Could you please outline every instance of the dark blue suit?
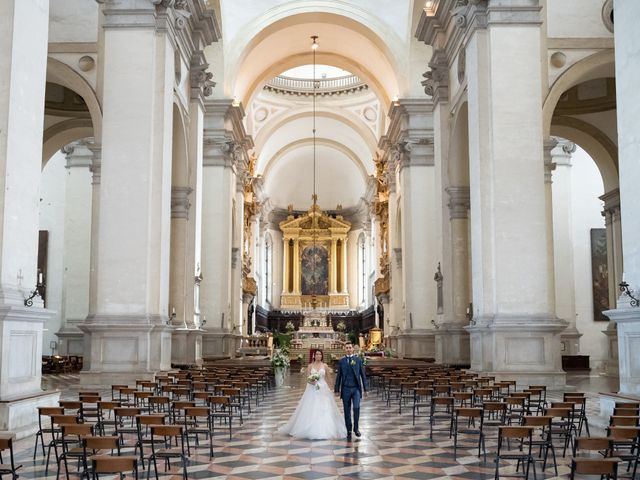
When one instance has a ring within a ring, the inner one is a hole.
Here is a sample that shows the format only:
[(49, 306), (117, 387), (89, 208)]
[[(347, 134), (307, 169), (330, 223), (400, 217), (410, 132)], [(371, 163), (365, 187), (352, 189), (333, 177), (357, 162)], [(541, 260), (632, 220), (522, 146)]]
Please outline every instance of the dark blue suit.
[(352, 432), (351, 408), (353, 404), (353, 431), (359, 431), (359, 422), (360, 402), (362, 394), (362, 390), (367, 391), (367, 381), (364, 366), (361, 359), (357, 355), (353, 355), (351, 358), (344, 356), (338, 363), (334, 392), (340, 392), (344, 408), (345, 423), (348, 435)]

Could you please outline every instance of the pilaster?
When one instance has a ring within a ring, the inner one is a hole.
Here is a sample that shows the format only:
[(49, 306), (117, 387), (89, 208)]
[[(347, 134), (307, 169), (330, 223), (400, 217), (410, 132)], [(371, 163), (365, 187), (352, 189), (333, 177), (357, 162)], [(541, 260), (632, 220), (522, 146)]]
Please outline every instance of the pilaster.
[(60, 392), (43, 393), (41, 389), (41, 365), (43, 329), (46, 322), (54, 318), (54, 312), (43, 308), (42, 298), (36, 296), (33, 306), (27, 307), (25, 301), (37, 285), (39, 179), (41, 174), (42, 151), (49, 15), (49, 0), (30, 1), (9, 0), (0, 2), (0, 17), (3, 23), (0, 32), (0, 100), (0, 206), (0, 430), (11, 430), (19, 439), (37, 430), (37, 407), (56, 405)]

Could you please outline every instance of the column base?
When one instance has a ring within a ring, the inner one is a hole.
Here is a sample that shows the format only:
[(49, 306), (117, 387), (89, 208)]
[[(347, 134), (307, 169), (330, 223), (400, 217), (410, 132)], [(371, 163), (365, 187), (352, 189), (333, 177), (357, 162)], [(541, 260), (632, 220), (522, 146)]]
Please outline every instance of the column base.
[(567, 323), (556, 318), (543, 316), (528, 316), (496, 317), (484, 320), (480, 318), (474, 325), (466, 327), (471, 339), (471, 370), (481, 373), (494, 375), (502, 379), (516, 380), (519, 385), (541, 384), (554, 388), (562, 388), (566, 381), (566, 375), (561, 366), (560, 333), (566, 328)]
[(577, 355), (580, 350), (580, 337), (583, 335), (572, 325), (562, 332), (560, 338), (561, 346), (561, 350), (562, 354), (567, 355)]
[(41, 394), (41, 388), (43, 326), (46, 321), (54, 318), (54, 312), (41, 308), (0, 304), (0, 401), (16, 399)]
[(606, 330), (601, 333), (607, 336), (608, 353), (604, 375), (606, 376), (615, 378), (619, 377), (618, 334), (616, 322), (612, 320)]
[(41, 392), (23, 397), (6, 400), (0, 400), (0, 433), (10, 432), (16, 435), (16, 439), (20, 439), (34, 434), (38, 429), (38, 420), (37, 409), (40, 407), (47, 407), (58, 406), (58, 401), (60, 397), (60, 391), (54, 391), (50, 392)]
[(202, 365), (202, 338), (203, 330), (199, 329), (178, 328), (172, 332), (171, 364), (188, 365)]
[(469, 334), (465, 329), (463, 324), (445, 323), (439, 326), (434, 332), (435, 338), (435, 357), (437, 363), (453, 366), (466, 367), (470, 367), (470, 355)]
[(80, 356), (84, 356), (84, 333), (78, 328), (77, 324), (66, 324), (55, 334), (58, 338), (58, 354), (64, 356), (76, 355)]
[(80, 375), (81, 386), (109, 385), (115, 383), (129, 383), (138, 379), (152, 379), (157, 372), (171, 370), (171, 339), (173, 327), (166, 324), (160, 316), (111, 316), (102, 315), (87, 318), (89, 319), (78, 327), (88, 336), (90, 364)]
[(238, 345), (237, 336), (231, 332), (222, 330), (206, 330), (202, 335), (202, 357), (210, 356), (221, 357), (235, 358)]
[[(618, 354), (620, 387), (619, 394), (628, 395), (640, 396), (640, 356), (638, 353), (640, 350), (640, 308), (625, 305), (620, 308), (613, 310), (609, 310), (603, 313), (616, 322), (617, 328), (617, 348)], [(611, 340), (614, 337), (607, 334)]]
[(423, 329), (412, 329), (414, 330), (402, 332), (398, 336), (398, 354), (399, 358), (426, 359), (435, 359), (435, 334), (433, 330)]

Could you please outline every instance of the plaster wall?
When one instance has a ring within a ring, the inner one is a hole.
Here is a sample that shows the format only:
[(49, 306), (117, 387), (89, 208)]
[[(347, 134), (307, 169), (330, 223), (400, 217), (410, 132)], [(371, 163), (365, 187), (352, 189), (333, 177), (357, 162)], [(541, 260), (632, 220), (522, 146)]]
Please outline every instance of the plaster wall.
[(49, 19), (49, 42), (97, 42), (98, 36), (98, 18), (100, 5), (96, 1), (78, 0), (55, 0), (50, 2)]
[(612, 37), (613, 35), (605, 27), (602, 21), (601, 16), (602, 7), (604, 2), (601, 0), (547, 0), (546, 7), (547, 33), (549, 37), (577, 38), (596, 37)]
[(585, 151), (578, 147), (572, 155), (571, 177), (574, 257), (576, 317), (576, 326), (579, 332), (583, 334), (580, 340), (580, 354), (589, 355), (592, 371), (601, 371), (604, 367), (604, 362), (607, 358), (607, 338), (601, 332), (607, 328), (609, 322), (594, 322), (593, 317), (592, 275), (591, 262), (590, 229), (595, 228), (604, 228), (604, 220), (601, 214), (602, 208), (602, 202), (598, 197), (604, 193), (601, 177), (595, 164)]
[(43, 354), (51, 354), (49, 347), (51, 341), (57, 341), (55, 334), (60, 328), (62, 320), (62, 292), (64, 269), (62, 252), (64, 248), (65, 196), (65, 188), (67, 172), (65, 168), (66, 159), (64, 154), (57, 152), (47, 163), (42, 172), (40, 181), (41, 195), (39, 215), (39, 230), (48, 230), (48, 251), (46, 303), (46, 307), (56, 313), (53, 319), (44, 325), (43, 338)]

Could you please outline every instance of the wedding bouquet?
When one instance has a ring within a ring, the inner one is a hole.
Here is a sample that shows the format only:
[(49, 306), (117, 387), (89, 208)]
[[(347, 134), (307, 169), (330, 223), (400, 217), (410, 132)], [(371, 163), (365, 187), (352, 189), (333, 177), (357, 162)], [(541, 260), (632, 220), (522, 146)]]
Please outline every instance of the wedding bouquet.
[(308, 383), (315, 386), (316, 390), (317, 390), (321, 389), (317, 383), (320, 379), (320, 375), (317, 373), (313, 373), (307, 376), (307, 383)]

